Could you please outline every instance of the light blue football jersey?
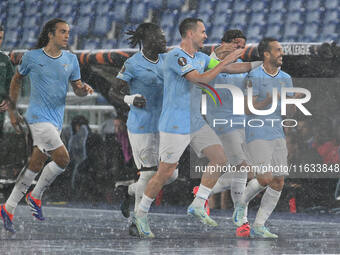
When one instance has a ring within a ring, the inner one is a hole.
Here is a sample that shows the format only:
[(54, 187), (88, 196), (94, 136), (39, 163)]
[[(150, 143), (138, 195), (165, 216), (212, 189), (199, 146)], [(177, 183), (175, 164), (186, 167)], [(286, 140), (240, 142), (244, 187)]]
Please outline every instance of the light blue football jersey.
[[(231, 92), (227, 89), (216, 89), (216, 90), (220, 97), (222, 102), (222, 106), (216, 97), (216, 105), (208, 94), (207, 96), (207, 110), (206, 119), (210, 127), (213, 128), (218, 135), (224, 134), (232, 131), (236, 129), (244, 128), (245, 115), (233, 115), (233, 98)], [(244, 92), (246, 87), (245, 79), (249, 73), (231, 74), (225, 73), (221, 73), (210, 83), (213, 87), (217, 84), (230, 84), (235, 86), (239, 88)], [(229, 121), (227, 124), (218, 124), (214, 126), (214, 119), (221, 119)], [(237, 62), (242, 62), (242, 60), (238, 58)]]
[(159, 130), (163, 132), (182, 134), (188, 134), (197, 131), (207, 123), (203, 118), (200, 110), (202, 90), (184, 77), (184, 75), (196, 69), (199, 73), (203, 73), (208, 67), (210, 60), (209, 56), (201, 52), (196, 52), (194, 56), (191, 56), (180, 48), (174, 48), (166, 56), (163, 68), (164, 74), (164, 95), (162, 111), (159, 124)]
[[(259, 126), (262, 124), (258, 121), (254, 121), (251, 125), (246, 125), (246, 139), (247, 143), (251, 142), (251, 141), (260, 139), (267, 140), (272, 140), (285, 137), (281, 123), (282, 119), (281, 112), (281, 99), (278, 100), (278, 105), (274, 113), (267, 115), (263, 116), (251, 114), (252, 115), (247, 115), (247, 122), (252, 119), (259, 119), (263, 121), (263, 126), (259, 127), (251, 127), (254, 126)], [(277, 88), (279, 93), (281, 93), (281, 87), (293, 87), (291, 76), (280, 69), (277, 74), (273, 76), (265, 72), (263, 65), (261, 65), (250, 72), (247, 78), (250, 81), (246, 82), (253, 88), (253, 96), (258, 96), (257, 101), (263, 101), (266, 97), (267, 92), (272, 95), (273, 91), (272, 92), (273, 88)], [(272, 119), (277, 119), (280, 121), (267, 121)], [(264, 109), (268, 109), (272, 106), (270, 104)]]
[(41, 122), (50, 122), (60, 130), (62, 129), (66, 95), (67, 94), (69, 81), (75, 81), (81, 79), (79, 64), (76, 55), (73, 54), (67, 51), (62, 51), (62, 54), (56, 58), (49, 57), (42, 49), (36, 49), (26, 52), (23, 56), (20, 64), (18, 70), (21, 75), (29, 75), (31, 86), (31, 92), (29, 105), (25, 115), (29, 124)]
[(127, 126), (129, 131), (133, 133), (153, 133), (158, 132), (158, 123), (162, 108), (163, 96), (163, 63), (165, 54), (159, 54), (159, 58), (157, 62), (151, 62), (144, 57), (141, 52), (137, 52), (125, 62), (124, 66), (116, 77), (127, 82), (130, 88), (130, 94), (142, 94), (146, 99), (146, 108), (140, 108), (130, 105), (130, 110), (128, 115)]

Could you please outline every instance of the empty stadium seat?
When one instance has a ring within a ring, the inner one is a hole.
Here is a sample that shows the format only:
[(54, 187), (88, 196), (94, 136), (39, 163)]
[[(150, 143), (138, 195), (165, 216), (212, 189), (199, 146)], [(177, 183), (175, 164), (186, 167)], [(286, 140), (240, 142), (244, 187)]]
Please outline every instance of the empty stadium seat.
[(305, 24), (303, 27), (303, 35), (307, 37), (308, 36), (312, 38), (317, 37), (319, 33), (319, 25), (316, 23), (308, 23), (310, 24)]
[(248, 26), (248, 28), (246, 32), (246, 36), (247, 36), (249, 43), (253, 38), (252, 42), (260, 40), (263, 36), (262, 32), (263, 30), (263, 26), (261, 25), (255, 25), (253, 26)]
[(75, 15), (71, 13), (67, 14), (62, 14), (58, 16), (60, 18), (64, 20), (70, 25), (74, 24), (76, 19), (76, 15)]
[(20, 31), (19, 29), (16, 29), (12, 30), (7, 30), (5, 36), (3, 44), (4, 47), (5, 45), (14, 47), (18, 44), (20, 37)]
[(7, 7), (7, 15), (10, 16), (16, 16), (21, 14), (24, 6), (23, 3), (23, 2), (16, 3), (10, 2), (10, 3)]
[(22, 33), (22, 38), (20, 44), (24, 46), (23, 48), (27, 48), (31, 47), (36, 44), (37, 40), (37, 39), (39, 32), (37, 29), (32, 29), (32, 28), (30, 29), (24, 29)]
[(335, 23), (339, 23), (338, 19), (339, 15), (339, 12), (336, 10), (330, 10), (325, 12), (323, 20), (323, 24)]
[(312, 23), (314, 22), (319, 23), (321, 20), (321, 11), (317, 10), (313, 11), (310, 11), (305, 14), (306, 19), (305, 20), (306, 23)]
[(113, 19), (117, 22), (121, 22), (122, 23), (126, 21), (127, 13), (129, 5), (129, 3), (127, 2), (116, 2), (114, 9), (113, 15)]
[[(213, 22), (213, 24), (211, 25), (217, 26), (222, 25), (226, 26), (229, 23), (230, 15), (229, 15), (226, 13), (220, 13), (220, 14), (215, 16)], [(203, 21), (209, 20), (209, 16), (208, 16), (204, 18), (203, 19), (203, 15), (201, 15), (203, 20), (205, 20)]]
[(84, 16), (91, 15), (93, 12), (94, 6), (93, 2), (81, 2), (81, 5), (80, 3), (78, 13), (80, 16)]
[(295, 11), (293, 12), (287, 12), (286, 17), (286, 22), (284, 23), (289, 24), (294, 23), (298, 24), (302, 24), (303, 22), (303, 17), (301, 12), (299, 11)]
[(339, 7), (339, 1), (337, 0), (324, 0), (324, 7), (328, 10), (333, 10)]
[(221, 14), (224, 13), (230, 13), (233, 7), (232, 1), (224, 0), (219, 0), (218, 2), (217, 0), (216, 7), (216, 16)]
[(130, 17), (130, 22), (133, 23), (142, 23), (148, 16), (148, 5), (144, 3), (135, 3), (135, 1), (132, 5)]
[(287, 6), (285, 5), (287, 5), (287, 1), (285, 0), (275, 0), (277, 1), (272, 0), (271, 2), (270, 9), (268, 9), (272, 12), (280, 11), (281, 12), (285, 10)]
[(282, 25), (278, 23), (276, 24), (268, 25), (266, 30), (265, 35), (267, 37), (273, 37), (278, 39), (276, 40), (281, 40), (282, 30)]
[(59, 9), (59, 13), (65, 15), (70, 15), (74, 14), (74, 16), (76, 11), (77, 13), (78, 8), (76, 7), (79, 7), (75, 5), (70, 3), (62, 3), (61, 5), (60, 3)]
[(321, 34), (324, 35), (331, 35), (336, 34), (337, 30), (337, 24), (335, 23), (330, 23), (328, 24), (324, 24), (321, 29)]
[(170, 39), (168, 45), (178, 45), (181, 41), (181, 37), (179, 32), (178, 29), (175, 29), (173, 34), (171, 40)]
[(162, 27), (169, 26), (173, 26), (173, 24), (176, 24), (176, 20), (178, 19), (178, 11), (166, 11), (168, 12), (163, 12), (160, 19), (160, 26)]
[(247, 14), (245, 13), (239, 13), (237, 14), (233, 14), (233, 17), (231, 19), (230, 26), (233, 27), (237, 27), (235, 26), (241, 27), (245, 27), (247, 24)]
[(6, 23), (6, 29), (16, 29), (21, 23), (21, 16), (19, 15), (15, 15), (17, 16), (11, 16), (7, 18)]
[(163, 4), (163, 0), (153, 0), (149, 2), (149, 4), (150, 8), (155, 9), (162, 9), (164, 8)]
[(253, 11), (251, 12), (264, 12), (262, 11), (267, 10), (268, 6), (268, 2), (264, 0), (254, 0), (252, 1), (251, 2), (251, 8), (249, 8)]
[(172, 1), (167, 1), (167, 9), (181, 9), (184, 4), (185, 4), (185, 0), (170, 0)]
[(267, 25), (280, 24), (281, 24), (284, 16), (284, 13), (281, 11), (274, 11), (276, 12), (271, 12), (269, 13), (266, 21)]
[(101, 47), (99, 48), (104, 49), (116, 49), (117, 47), (117, 40), (115, 39), (104, 39), (102, 40), (101, 41), (101, 45), (100, 45)]
[(109, 17), (105, 15), (97, 15), (95, 18), (94, 26), (92, 31), (94, 35), (101, 36), (102, 36), (106, 34), (111, 30), (112, 25), (112, 21), (111, 21), (110, 17)]
[(42, 8), (41, 10), (42, 14), (46, 17), (49, 17), (50, 20), (53, 16), (54, 18), (55, 13), (57, 13), (57, 3), (42, 2), (44, 3)]
[[(288, 11), (300, 11), (302, 10), (304, 6), (303, 5), (303, 0), (290, 0), (288, 7)], [(275, 2), (274, 0), (273, 2)]]
[(319, 0), (308, 0), (308, 2), (306, 2), (306, 9), (310, 11), (319, 10), (321, 5), (321, 1)]
[(297, 24), (291, 23), (293, 24), (287, 24), (285, 25), (285, 29), (283, 37), (283, 40), (287, 42), (297, 42), (298, 40), (299, 35), (300, 31), (300, 26)]
[(253, 25), (264, 25), (266, 22), (265, 18), (265, 14), (262, 12), (254, 12), (256, 13), (252, 13), (250, 17), (250, 22), (248, 23), (252, 26)]
[(32, 2), (34, 3), (29, 2), (25, 2), (25, 7), (24, 11), (26, 16), (34, 16), (41, 12), (41, 6), (40, 2)]
[(247, 0), (243, 0), (245, 1), (235, 1), (233, 5), (233, 12), (245, 12), (248, 8), (249, 5), (251, 1)]
[(99, 45), (100, 47), (100, 43), (99, 39), (87, 39), (89, 40), (85, 40), (84, 45), (84, 49), (89, 50), (95, 50), (100, 48)]
[(96, 15), (107, 15), (112, 9), (112, 3), (108, 1), (104, 1), (106, 2), (101, 2), (99, 5), (99, 3), (95, 5), (95, 9)]
[(76, 29), (77, 34), (82, 35), (88, 35), (90, 32), (91, 16), (82, 16), (78, 18)]
[(173, 35), (174, 30), (176, 30), (173, 26), (169, 25), (167, 26), (165, 26), (161, 27), (165, 35), (167, 42), (172, 38), (172, 33)]
[[(216, 4), (215, 1), (211, 1), (201, 0), (198, 3), (198, 7), (197, 11), (199, 14), (204, 13), (216, 14), (215, 9)], [(216, 10), (217, 12), (217, 9)]]
[(36, 28), (37, 25), (40, 25), (41, 16), (40, 14), (36, 14), (38, 15), (27, 17), (26, 16), (23, 20), (23, 23), (22, 27), (24, 28), (28, 28), (33, 29), (31, 28)]
[(213, 42), (215, 43), (220, 42), (222, 37), (223, 37), (226, 27), (227, 26), (222, 25), (218, 25), (220, 26), (214, 25), (216, 26), (213, 26), (210, 33), (208, 38), (209, 40), (209, 42)]

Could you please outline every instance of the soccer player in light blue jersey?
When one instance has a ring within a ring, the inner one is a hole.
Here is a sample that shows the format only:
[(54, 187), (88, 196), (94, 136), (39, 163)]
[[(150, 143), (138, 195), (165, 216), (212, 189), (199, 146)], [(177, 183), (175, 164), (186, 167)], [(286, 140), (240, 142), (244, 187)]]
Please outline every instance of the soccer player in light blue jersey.
[[(12, 79), (10, 87), (10, 95), (11, 103), (9, 109), (9, 113), (12, 125), (18, 131), (19, 116), (16, 113), (15, 107), (24, 75), (29, 75), (31, 86), (31, 92), (29, 105), (26, 114), (26, 118), (32, 132), (33, 144), (33, 151), (26, 170), (22, 174), (18, 180), (5, 204), (1, 206), (1, 216), (3, 220), (5, 229), (11, 232), (15, 232), (12, 221), (15, 209), (23, 196), (26, 196), (26, 201), (31, 208), (34, 217), (40, 220), (44, 220), (41, 205), (41, 199), (44, 191), (48, 188), (58, 175), (63, 173), (69, 162), (69, 155), (60, 137), (61, 128), (62, 128), (65, 103), (69, 80), (71, 83), (75, 94), (82, 97), (94, 92), (89, 85), (81, 83), (79, 64), (76, 56), (68, 51), (63, 50), (67, 45), (70, 30), (69, 26), (64, 20), (58, 19), (52, 19), (45, 24), (38, 40), (36, 48), (25, 53), (23, 56), (18, 70)], [(33, 190), (26, 195), (27, 191), (35, 178), (42, 168), (42, 173)], [(49, 157), (53, 160), (43, 168), (43, 166)]]
[[(153, 201), (163, 186), (172, 175), (176, 168), (179, 160), (186, 147), (190, 144), (196, 153), (200, 156), (206, 156), (210, 161), (209, 166), (223, 166), (227, 161), (220, 141), (216, 134), (207, 124), (201, 114), (200, 108), (201, 90), (197, 84), (210, 82), (221, 72), (248, 72), (251, 67), (251, 63), (238, 63), (230, 64), (240, 57), (242, 50), (236, 50), (220, 62), (211, 58), (207, 55), (198, 51), (202, 46), (207, 37), (203, 21), (195, 18), (187, 18), (181, 22), (179, 29), (182, 39), (180, 48), (175, 48), (167, 54), (164, 64), (164, 83), (163, 106), (159, 122), (160, 140), (159, 150), (160, 162), (157, 172), (150, 180), (145, 190), (137, 211), (135, 219), (140, 236), (150, 238), (155, 237), (150, 229), (147, 218), (148, 211)], [(204, 204), (220, 174), (212, 171), (207, 172), (203, 174), (202, 181), (195, 199), (188, 209), (188, 214), (197, 217), (205, 224), (216, 226), (216, 222), (208, 216), (204, 209)], [(208, 66), (216, 66), (207, 72)]]
[[(268, 115), (255, 115), (248, 112), (246, 130), (246, 138), (247, 146), (251, 159), (253, 165), (258, 167), (255, 179), (251, 180), (248, 184), (239, 204), (235, 208), (233, 216), (233, 222), (238, 226), (244, 223), (243, 219), (245, 208), (249, 201), (257, 195), (261, 191), (266, 189), (261, 201), (261, 204), (250, 232), (250, 237), (277, 238), (278, 236), (272, 233), (265, 227), (265, 223), (276, 206), (281, 194), (284, 184), (284, 175), (288, 174), (284, 168), (287, 164), (287, 152), (285, 136), (281, 122), (281, 111), (280, 96), (278, 96), (278, 105), (274, 113)], [(279, 42), (273, 38), (264, 38), (258, 45), (259, 54), (263, 59), (263, 65), (251, 71), (248, 76), (248, 87), (252, 87), (253, 91), (252, 103), (255, 109), (260, 110), (270, 109), (272, 103), (273, 88), (277, 88), (279, 93), (282, 87), (292, 87), (292, 81), (291, 76), (281, 70), (283, 54), (283, 49)], [(276, 171), (270, 171), (270, 166), (276, 167)], [(277, 121), (267, 121), (274, 119)]]
[[(125, 62), (123, 67), (117, 76), (118, 80), (116, 86), (122, 91), (127, 91), (127, 86), (131, 95), (126, 95), (122, 96), (123, 100), (130, 105), (130, 109), (127, 122), (128, 133), (135, 163), (140, 173), (138, 181), (128, 186), (117, 186), (117, 194), (122, 193), (123, 201), (121, 205), (122, 212), (125, 217), (129, 217), (129, 196), (135, 196), (135, 213), (137, 209), (145, 188), (148, 182), (157, 170), (159, 159), (159, 130), (158, 132), (159, 118), (162, 110), (163, 94), (163, 66), (166, 49), (166, 40), (163, 32), (158, 25), (151, 23), (141, 23), (135, 31), (130, 31), (126, 34), (132, 35), (129, 39), (132, 47), (135, 47), (139, 43), (140, 51), (136, 53)], [(178, 174), (178, 170), (176, 170), (168, 181), (169, 183), (175, 180)], [(129, 229), (131, 235), (135, 234), (133, 222)]]
[[(245, 150), (245, 130), (244, 123), (246, 115), (233, 115), (233, 98), (231, 92), (227, 89), (220, 89), (216, 88), (217, 93), (219, 94), (223, 105), (219, 106), (214, 104), (213, 100), (207, 100), (207, 110), (206, 119), (210, 127), (214, 129), (221, 141), (228, 160), (228, 164), (235, 167), (237, 171), (224, 173), (218, 180), (212, 190), (211, 195), (219, 193), (228, 189), (231, 191), (231, 197), (235, 207), (238, 203), (245, 189), (247, 178), (247, 171), (240, 171), (241, 166), (247, 166), (249, 163)], [(246, 38), (242, 31), (238, 30), (228, 30), (223, 34), (222, 42), (219, 46), (215, 48), (210, 57), (220, 60), (224, 58), (237, 49), (245, 49)], [(245, 79), (248, 73), (233, 74), (221, 73), (215, 78), (211, 84), (230, 84), (239, 88), (244, 92), (245, 90)], [(237, 228), (236, 235), (241, 237), (249, 236), (250, 228), (246, 215), (245, 214), (244, 224)], [(227, 124), (225, 123), (217, 125), (214, 121), (215, 119), (226, 120)], [(236, 62), (243, 62), (239, 58)], [(221, 200), (225, 197), (222, 194)], [(259, 61), (258, 65), (263, 62)]]

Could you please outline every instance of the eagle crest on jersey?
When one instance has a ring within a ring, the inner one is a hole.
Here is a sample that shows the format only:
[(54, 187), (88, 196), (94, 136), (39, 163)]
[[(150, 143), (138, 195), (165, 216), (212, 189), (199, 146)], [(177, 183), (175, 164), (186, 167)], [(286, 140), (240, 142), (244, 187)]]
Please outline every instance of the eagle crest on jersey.
[(178, 58), (178, 64), (181, 66), (185, 66), (187, 64), (187, 60), (183, 57), (179, 57), (181, 58)]

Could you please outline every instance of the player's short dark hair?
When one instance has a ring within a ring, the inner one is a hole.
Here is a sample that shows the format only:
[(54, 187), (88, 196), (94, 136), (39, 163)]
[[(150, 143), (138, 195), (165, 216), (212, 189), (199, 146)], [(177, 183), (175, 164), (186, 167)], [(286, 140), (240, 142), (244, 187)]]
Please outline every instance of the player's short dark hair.
[(224, 34), (221, 40), (222, 41), (228, 43), (232, 42), (232, 40), (238, 38), (242, 38), (246, 40), (247, 40), (246, 36), (244, 34), (241, 30), (235, 29), (229, 29), (231, 30), (227, 30)]
[(3, 31), (4, 31), (4, 29), (2, 25), (0, 23), (0, 32)]
[(275, 41), (279, 41), (275, 38), (271, 37), (265, 37), (267, 38), (263, 38), (258, 45), (258, 50), (260, 59), (263, 60), (264, 58), (264, 52), (270, 52), (271, 48), (270, 43)]
[(179, 27), (179, 31), (182, 38), (185, 37), (187, 31), (196, 28), (198, 22), (200, 22), (204, 23), (202, 19), (196, 18), (186, 18), (180, 23)]

